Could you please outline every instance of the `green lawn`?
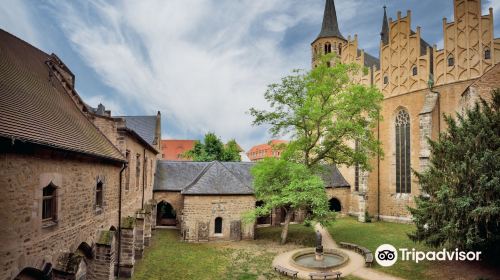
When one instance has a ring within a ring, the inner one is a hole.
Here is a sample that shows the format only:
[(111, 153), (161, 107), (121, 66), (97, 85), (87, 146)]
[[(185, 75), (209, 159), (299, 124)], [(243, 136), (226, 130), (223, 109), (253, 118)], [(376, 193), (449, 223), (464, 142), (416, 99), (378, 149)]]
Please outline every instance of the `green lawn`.
[[(138, 280), (181, 279), (234, 279), (243, 280), (266, 279), (288, 279), (275, 273), (271, 266), (272, 260), (277, 254), (297, 248), (301, 245), (312, 246), (314, 242), (314, 234), (312, 228), (299, 225), (291, 225), (289, 237), (290, 243), (284, 246), (278, 245), (281, 229), (272, 227), (266, 228), (260, 228), (256, 230), (256, 240), (252, 241), (232, 242), (216, 242), (199, 244), (180, 242), (177, 230), (156, 230), (150, 247), (146, 248), (143, 259), (136, 263), (133, 279)], [(353, 280), (355, 278), (347, 278)]]
[[(407, 237), (407, 233), (413, 231), (415, 225), (409, 224), (404, 224), (384, 222), (360, 223), (355, 218), (347, 217), (337, 219), (332, 225), (328, 227), (330, 233), (335, 241), (340, 242), (351, 242), (365, 247), (369, 249), (374, 253), (378, 246), (384, 244), (390, 244), (398, 248), (413, 248), (424, 251), (430, 249), (422, 244), (416, 244)], [(432, 264), (428, 262), (420, 262), (416, 264), (413, 262), (404, 262), (400, 261), (390, 268), (382, 267), (374, 263), (373, 268), (397, 276), (407, 279), (427, 279), (425, 272), (429, 269)]]

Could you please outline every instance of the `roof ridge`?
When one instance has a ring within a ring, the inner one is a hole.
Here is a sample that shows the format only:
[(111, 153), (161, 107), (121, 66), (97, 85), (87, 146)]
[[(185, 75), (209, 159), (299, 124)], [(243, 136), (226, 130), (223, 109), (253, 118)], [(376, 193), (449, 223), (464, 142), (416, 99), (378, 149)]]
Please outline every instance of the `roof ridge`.
[(187, 190), (192, 187), (195, 183), (197, 183), (202, 176), (207, 172), (210, 167), (214, 165), (216, 161), (212, 161), (211, 163), (204, 167), (204, 169), (197, 175), (193, 181), (186, 186), (182, 188), (182, 193), (185, 190)]

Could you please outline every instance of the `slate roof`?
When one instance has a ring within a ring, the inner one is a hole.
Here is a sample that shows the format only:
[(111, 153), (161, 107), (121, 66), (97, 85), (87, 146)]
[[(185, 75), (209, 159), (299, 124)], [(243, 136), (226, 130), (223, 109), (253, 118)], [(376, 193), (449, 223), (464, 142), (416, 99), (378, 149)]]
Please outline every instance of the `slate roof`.
[[(159, 160), (157, 163), (154, 191), (179, 191), (183, 194), (190, 195), (216, 195), (239, 194), (253, 194), (253, 180), (250, 170), (256, 164), (252, 162), (203, 162), (171, 161)], [(325, 187), (350, 187), (350, 186), (335, 166), (322, 169), (321, 176), (325, 182)]]
[(381, 32), (380, 34), (381, 36), (381, 40), (385, 46), (386, 45), (389, 43), (389, 28), (388, 21), (387, 17), (386, 6), (384, 6), (384, 13)]
[(119, 117), (125, 119), (125, 124), (127, 128), (134, 131), (142, 138), (151, 145), (156, 145), (155, 141), (156, 133), (156, 124), (157, 116), (121, 116)]
[(48, 61), (55, 61), (55, 55), (49, 55), (5, 31), (0, 28), (0, 137), (11, 138), (59, 149), (117, 161), (125, 161), (124, 157), (114, 145), (90, 122), (64, 88), (47, 64)]
[(326, 0), (323, 21), (321, 30), (316, 39), (328, 37), (337, 37), (345, 40), (345, 39), (340, 32), (338, 24), (334, 0)]

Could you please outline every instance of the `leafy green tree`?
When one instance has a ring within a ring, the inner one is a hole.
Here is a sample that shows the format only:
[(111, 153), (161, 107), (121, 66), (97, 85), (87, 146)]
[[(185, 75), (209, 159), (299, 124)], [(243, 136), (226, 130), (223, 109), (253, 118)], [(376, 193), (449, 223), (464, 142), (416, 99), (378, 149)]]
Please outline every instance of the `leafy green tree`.
[(326, 224), (334, 218), (334, 212), (329, 211), (328, 200), (324, 187), (324, 183), (322, 179), (314, 174), (302, 164), (294, 163), (280, 159), (272, 158), (267, 158), (254, 166), (251, 171), (253, 178), (253, 184), (257, 200), (264, 201), (263, 205), (246, 214), (245, 219), (253, 221), (256, 217), (261, 216), (269, 215), (273, 209), (284, 209), (285, 213), (285, 220), (281, 235), (281, 244), (286, 243), (289, 225), (294, 211), (301, 209), (311, 209), (313, 218), (322, 224)]
[(498, 256), (500, 252), (500, 91), (496, 90), (492, 95), (491, 105), (482, 99), (473, 108), (466, 111), (464, 115), (457, 114), (456, 119), (446, 115), (445, 120), (448, 126), (448, 130), (440, 135), (437, 141), (429, 140), (431, 148), (431, 157), (429, 167), (421, 173), (415, 172), (424, 195), (416, 199), (416, 208), (409, 208), (416, 225), (416, 231), (409, 235), (412, 240), (424, 242), (432, 247), (447, 246), (464, 250), (478, 250)]
[(241, 158), (239, 154), (239, 147), (234, 139), (229, 141), (226, 147), (221, 140), (213, 133), (210, 132), (205, 135), (203, 142), (196, 141), (194, 147), (190, 150), (184, 153), (182, 157), (190, 158), (195, 161), (200, 161), (205, 162), (217, 160), (220, 161), (241, 161)]
[[(363, 70), (356, 64), (343, 64), (332, 54), (321, 57), (320, 65), (305, 73), (296, 69), (292, 75), (282, 78), (281, 83), (270, 85), (265, 94), (265, 98), (271, 107), (270, 111), (251, 108), (249, 113), (255, 118), (253, 124), (258, 125), (269, 124), (271, 133), (275, 136), (290, 134), (292, 139), (283, 155), (286, 159), (297, 162), (301, 162), (310, 168), (323, 163), (353, 165), (358, 163), (361, 168), (369, 169), (369, 158), (381, 152), (380, 145), (373, 132), (379, 118), (380, 103), (384, 97), (378, 89), (357, 83), (355, 77), (359, 76)], [(358, 142), (358, 149), (354, 148), (353, 142)]]

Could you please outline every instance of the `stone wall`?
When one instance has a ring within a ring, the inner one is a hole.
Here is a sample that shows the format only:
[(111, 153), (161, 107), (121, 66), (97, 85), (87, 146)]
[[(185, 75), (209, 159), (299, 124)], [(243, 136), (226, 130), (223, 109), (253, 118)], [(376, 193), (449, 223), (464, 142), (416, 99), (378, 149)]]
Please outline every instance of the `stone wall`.
[(171, 204), (174, 209), (176, 213), (176, 217), (179, 223), (180, 223), (183, 213), (184, 204), (184, 200), (183, 195), (179, 192), (181, 191), (155, 191), (153, 194), (155, 202), (158, 204), (163, 201), (168, 203)]
[[(231, 224), (241, 232), (241, 239), (254, 239), (254, 224), (244, 224), (241, 220), (244, 213), (255, 208), (255, 199), (253, 195), (235, 195), (217, 196), (213, 195), (201, 196), (189, 196), (184, 196), (184, 207), (181, 231), (183, 235), (184, 240), (192, 242), (199, 242), (217, 240), (236, 240), (232, 237), (231, 230)], [(215, 229), (214, 224), (217, 217), (222, 218), (222, 234), (214, 234)], [(236, 221), (241, 221), (241, 227), (237, 226)]]

